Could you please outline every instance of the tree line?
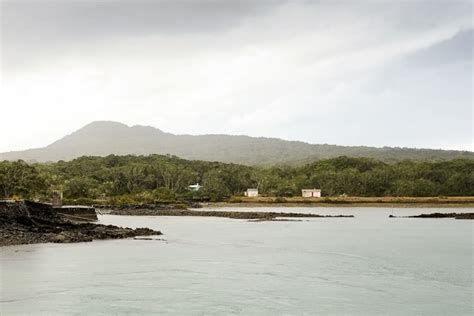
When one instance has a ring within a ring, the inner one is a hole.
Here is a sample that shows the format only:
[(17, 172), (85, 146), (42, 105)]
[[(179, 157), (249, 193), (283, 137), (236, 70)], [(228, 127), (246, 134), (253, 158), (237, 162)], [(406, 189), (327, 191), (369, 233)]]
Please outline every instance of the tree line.
[[(436, 162), (423, 162), (407, 160), (391, 164), (369, 158), (341, 157), (317, 161), (303, 166), (277, 166), (265, 168), (215, 162), (185, 160), (170, 155), (128, 156), (110, 155), (106, 157), (85, 156), (69, 161), (61, 161), (54, 163), (30, 164), (20, 160), (12, 162), (6, 161), (0, 162), (0, 198), (34, 198), (47, 200), (53, 190), (61, 190), (66, 199), (112, 200), (120, 203), (129, 203), (159, 201), (171, 201), (179, 199), (194, 199), (225, 200), (233, 196), (239, 196), (248, 188), (258, 188), (262, 195), (282, 197), (300, 196), (302, 188), (321, 188), (323, 196), (338, 196), (344, 194), (351, 196), (474, 196), (474, 160), (464, 159)], [(201, 183), (202, 189), (196, 192), (188, 191), (188, 186), (195, 183)]]

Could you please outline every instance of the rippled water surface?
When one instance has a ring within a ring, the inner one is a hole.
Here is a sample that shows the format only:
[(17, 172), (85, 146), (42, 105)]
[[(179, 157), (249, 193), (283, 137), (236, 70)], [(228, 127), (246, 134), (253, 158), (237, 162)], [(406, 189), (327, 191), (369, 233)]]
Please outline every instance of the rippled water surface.
[(101, 223), (135, 227), (145, 226), (161, 230), (165, 234), (158, 240), (118, 240), (73, 244), (43, 244), (0, 248), (0, 315), (42, 314), (46, 315), (79, 314), (83, 315), (146, 314), (233, 314), (256, 315), (291, 314), (428, 315), (473, 315), (473, 221), (448, 219), (389, 219), (388, 214), (405, 215), (446, 211), (459, 212), (474, 211), (470, 209), (398, 209), (378, 208), (263, 208), (258, 210), (289, 212), (309, 212), (321, 214), (354, 214), (356, 218), (327, 218), (282, 222), (253, 222), (220, 218), (100, 216)]

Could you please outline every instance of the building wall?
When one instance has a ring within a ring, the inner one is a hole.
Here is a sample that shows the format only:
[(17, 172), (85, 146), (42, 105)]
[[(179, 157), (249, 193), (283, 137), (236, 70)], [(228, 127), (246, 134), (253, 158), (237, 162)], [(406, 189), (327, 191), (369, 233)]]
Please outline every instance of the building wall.
[(245, 196), (250, 197), (258, 197), (258, 190), (248, 190), (245, 192)]
[(308, 197), (306, 198), (317, 197), (321, 197), (321, 190), (313, 190), (305, 189), (303, 190), (302, 191), (302, 197)]

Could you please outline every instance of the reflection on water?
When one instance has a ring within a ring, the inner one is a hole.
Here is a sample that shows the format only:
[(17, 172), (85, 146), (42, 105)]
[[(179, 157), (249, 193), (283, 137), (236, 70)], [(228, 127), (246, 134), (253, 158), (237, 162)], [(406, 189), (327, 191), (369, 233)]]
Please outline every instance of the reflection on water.
[[(308, 212), (320, 214), (355, 214), (355, 218), (326, 218), (310, 219), (299, 222), (252, 222), (222, 218), (101, 216), (102, 223), (136, 227), (145, 226), (161, 230), (165, 234), (157, 240), (118, 240), (73, 244), (44, 244), (0, 248), (0, 314), (42, 314), (46, 315), (65, 314), (233, 314), (387, 314), (467, 315), (472, 313), (473, 222), (450, 219), (388, 219), (393, 210), (384, 208), (267, 208), (258, 209), (285, 212)], [(465, 212), (474, 210), (462, 209), (424, 209), (393, 209), (394, 215), (407, 215), (440, 211)]]

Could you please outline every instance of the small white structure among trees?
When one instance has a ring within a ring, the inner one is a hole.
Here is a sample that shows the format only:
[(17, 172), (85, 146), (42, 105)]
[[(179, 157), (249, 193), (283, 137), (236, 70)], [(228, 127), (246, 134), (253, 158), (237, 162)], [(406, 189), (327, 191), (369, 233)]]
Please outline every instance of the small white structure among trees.
[(302, 197), (307, 198), (317, 198), (321, 197), (321, 190), (319, 189), (302, 189)]
[(244, 193), (246, 197), (258, 197), (258, 189), (254, 189), (250, 188), (248, 189), (244, 192)]
[(190, 191), (198, 191), (200, 190), (202, 186), (198, 183), (197, 184), (189, 185), (188, 188)]

